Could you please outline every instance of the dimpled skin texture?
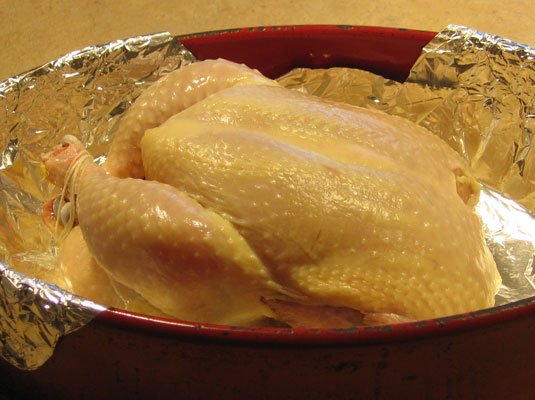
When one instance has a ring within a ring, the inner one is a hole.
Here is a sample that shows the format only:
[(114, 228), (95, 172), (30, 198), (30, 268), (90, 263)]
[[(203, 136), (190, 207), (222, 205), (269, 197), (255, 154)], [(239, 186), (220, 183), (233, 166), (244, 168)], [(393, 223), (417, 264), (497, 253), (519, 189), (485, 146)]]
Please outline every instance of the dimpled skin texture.
[(66, 289), (73, 293), (98, 303), (122, 309), (131, 309), (141, 313), (170, 317), (154, 307), (136, 292), (114, 280), (96, 261), (87, 246), (80, 227), (78, 226), (69, 232), (61, 246), (59, 256), (60, 268)]
[[(61, 249), (59, 257), (61, 270), (66, 281), (66, 288), (70, 291), (78, 295), (100, 303), (116, 307), (126, 307), (121, 298), (113, 288), (110, 278), (105, 271), (100, 268), (90, 253), (83, 238), (81, 228), (75, 227), (66, 238)], [(132, 297), (136, 294), (134, 294), (126, 297)], [(109, 290), (102, 290), (106, 288)]]
[(77, 194), (77, 213), (79, 224), (88, 247), (98, 264), (104, 268), (114, 280), (132, 289), (166, 314), (188, 320), (227, 324), (249, 323), (255, 318), (271, 314), (259, 298), (278, 287), (270, 278), (270, 274), (244, 240), (229, 223), (218, 215), (201, 207), (198, 203), (176, 189), (161, 183), (129, 178), (122, 179), (111, 176), (94, 164), (87, 164), (76, 181), (74, 190)]
[(128, 110), (123, 118), (113, 139), (111, 147), (103, 167), (114, 176), (140, 178), (144, 175), (138, 143), (146, 129), (158, 126), (173, 115), (213, 93), (229, 86), (254, 84), (277, 85), (275, 81), (267, 79), (257, 71), (240, 64), (233, 63), (222, 59), (201, 62), (186, 66), (174, 71), (158, 81), (142, 93)]
[(478, 187), (458, 156), (445, 144), (423, 129), (407, 121), (381, 113), (333, 103), (282, 88), (257, 85), (227, 88), (212, 95), (177, 114), (159, 127), (147, 131), (140, 142), (146, 178), (173, 186), (232, 224), (279, 285), (300, 297), (298, 302), (349, 307), (370, 313), (392, 313), (415, 319), (436, 317), (483, 308), (493, 305), (500, 278), (491, 254), (485, 243), (480, 220), (473, 212), (472, 206), (477, 201)]

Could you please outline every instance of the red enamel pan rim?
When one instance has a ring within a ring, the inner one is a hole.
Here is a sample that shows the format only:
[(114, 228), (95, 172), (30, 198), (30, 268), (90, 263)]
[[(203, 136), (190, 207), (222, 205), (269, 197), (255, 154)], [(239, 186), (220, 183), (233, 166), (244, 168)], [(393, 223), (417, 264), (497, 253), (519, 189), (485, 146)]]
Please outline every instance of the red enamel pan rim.
[(209, 340), (247, 343), (287, 345), (321, 345), (358, 344), (410, 340), (448, 334), (455, 334), (499, 324), (523, 318), (533, 318), (535, 314), (535, 296), (526, 299), (500, 306), (452, 316), (406, 323), (378, 326), (363, 326), (339, 329), (315, 328), (277, 328), (245, 327), (209, 324), (204, 324), (193, 322), (168, 319), (144, 315), (122, 310), (111, 308), (102, 312), (96, 317), (96, 321), (107, 324), (143, 332), (149, 335), (169, 335), (178, 337), (184, 340)]
[(192, 34), (177, 37), (199, 60), (221, 58), (245, 64), (252, 68), (257, 68), (265, 75), (271, 78), (275, 78), (297, 67), (327, 68), (335, 66), (361, 68), (401, 81), (405, 79), (424, 46), (435, 36), (436, 32), (366, 26), (334, 25), (306, 25), (302, 26), (277, 26), (246, 28)]
[[(331, 25), (306, 25), (302, 26), (278, 26), (245, 28), (199, 33), (177, 37), (199, 60), (219, 58), (224, 58), (256, 68), (269, 77), (275, 78), (297, 67), (324, 68), (342, 66), (365, 69), (399, 81), (404, 80), (424, 47), (437, 33), (425, 31), (365, 26)], [(205, 324), (154, 317), (112, 308), (98, 314), (93, 323), (101, 323), (124, 329), (133, 329), (149, 335), (170, 335), (185, 340), (205, 340), (270, 345), (321, 345), (356, 344), (409, 340), (438, 335), (460, 333), (523, 318), (535, 318), (535, 296), (505, 305), (449, 317), (401, 324), (343, 329), (286, 328), (265, 328), (239, 327)]]

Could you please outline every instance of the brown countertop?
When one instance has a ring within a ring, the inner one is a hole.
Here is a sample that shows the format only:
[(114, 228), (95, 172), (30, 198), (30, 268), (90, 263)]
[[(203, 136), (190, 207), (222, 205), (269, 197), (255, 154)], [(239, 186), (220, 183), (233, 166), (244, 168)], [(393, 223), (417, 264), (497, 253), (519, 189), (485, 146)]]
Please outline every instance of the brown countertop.
[(446, 0), (438, 1), (412, 0), (340, 0), (326, 2), (319, 0), (200, 0), (187, 2), (174, 0), (84, 0), (73, 2), (66, 0), (18, 0), (10, 4), (5, 1), (0, 6), (0, 36), (2, 40), (2, 56), (0, 64), (0, 81), (59, 57), (73, 50), (122, 38), (163, 31), (180, 34), (249, 26), (308, 24), (335, 24), (384, 26), (439, 31), (451, 23), (462, 25), (506, 37), (518, 42), (535, 46), (535, 30), (532, 26), (535, 14), (530, 0), (510, 0), (506, 2), (494, 0)]

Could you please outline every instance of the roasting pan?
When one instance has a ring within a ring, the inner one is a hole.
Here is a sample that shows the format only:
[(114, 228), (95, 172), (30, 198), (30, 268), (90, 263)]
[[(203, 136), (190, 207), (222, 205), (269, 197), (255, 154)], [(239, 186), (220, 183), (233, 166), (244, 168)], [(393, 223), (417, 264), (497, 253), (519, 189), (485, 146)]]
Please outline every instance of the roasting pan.
[[(290, 399), (343, 398), (381, 399), (404, 398), (479, 398), (484, 399), (535, 398), (535, 297), (510, 304), (452, 317), (389, 326), (329, 329), (248, 328), (208, 325), (156, 318), (115, 309), (104, 310), (86, 326), (60, 339), (52, 357), (36, 371), (22, 371), (0, 359), (0, 380), (8, 398), (91, 399), (204, 398)], [(296, 67), (357, 67), (400, 81), (404, 80), (423, 47), (435, 36), (434, 32), (373, 27), (347, 26), (282, 26), (238, 29), (188, 35), (177, 38), (200, 60), (221, 57), (257, 68), (268, 77), (275, 78)]]

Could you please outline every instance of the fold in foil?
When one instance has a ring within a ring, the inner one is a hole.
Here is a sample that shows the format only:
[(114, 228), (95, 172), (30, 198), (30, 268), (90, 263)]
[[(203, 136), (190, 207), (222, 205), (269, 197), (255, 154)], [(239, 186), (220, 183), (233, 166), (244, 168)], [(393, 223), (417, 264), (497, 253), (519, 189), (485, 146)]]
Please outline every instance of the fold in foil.
[(57, 342), (60, 337), (72, 332), (88, 323), (97, 314), (106, 308), (62, 290), (58, 287), (36, 279), (27, 277), (0, 263), (0, 356), (22, 369), (34, 369), (40, 366), (50, 357)]
[[(42, 204), (58, 193), (57, 189), (44, 181), (40, 169), (40, 155), (55, 145), (66, 133), (80, 137), (99, 163), (103, 161), (118, 119), (143, 89), (168, 72), (194, 61), (195, 57), (170, 34), (162, 33), (86, 48), (0, 84), (0, 109), (5, 110), (0, 127), (0, 356), (21, 369), (36, 369), (49, 358), (59, 337), (81, 327), (105, 308), (75, 296), (46, 281), (62, 283), (56, 271), (57, 253), (53, 236), (40, 217)], [(480, 181), (487, 185), (477, 209), (484, 223), (488, 241), (505, 283), (497, 297), (497, 305), (535, 295), (533, 261), (535, 251), (535, 223), (529, 211), (535, 211), (534, 173), (531, 137), (534, 126), (533, 93), (535, 86), (534, 49), (459, 26), (449, 26), (427, 45), (405, 84), (401, 84), (363, 71), (347, 69), (297, 70), (279, 79), (284, 85), (340, 101), (379, 109), (416, 121), (440, 136), (466, 159)]]

